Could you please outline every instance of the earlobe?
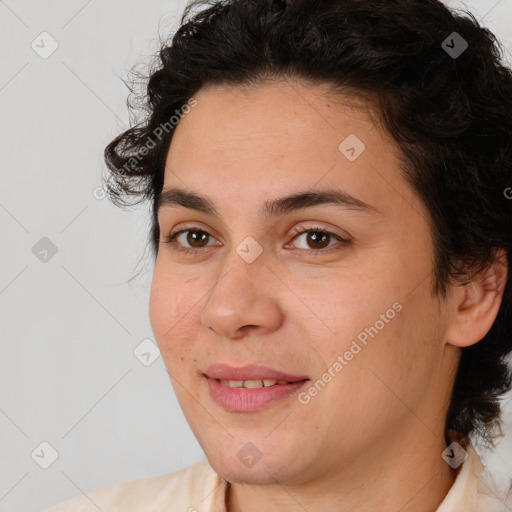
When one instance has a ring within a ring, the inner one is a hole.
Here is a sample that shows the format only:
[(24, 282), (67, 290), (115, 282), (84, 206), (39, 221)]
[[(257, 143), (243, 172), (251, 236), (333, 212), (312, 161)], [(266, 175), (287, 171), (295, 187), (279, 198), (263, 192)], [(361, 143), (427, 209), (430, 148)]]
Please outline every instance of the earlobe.
[(482, 339), (490, 330), (497, 316), (500, 307), (507, 278), (507, 260), (505, 251), (501, 250), (496, 253), (495, 261), (487, 270), (474, 276), (470, 283), (459, 289), (455, 295), (454, 313), (450, 321), (446, 334), (446, 342), (454, 346), (463, 347), (473, 345)]

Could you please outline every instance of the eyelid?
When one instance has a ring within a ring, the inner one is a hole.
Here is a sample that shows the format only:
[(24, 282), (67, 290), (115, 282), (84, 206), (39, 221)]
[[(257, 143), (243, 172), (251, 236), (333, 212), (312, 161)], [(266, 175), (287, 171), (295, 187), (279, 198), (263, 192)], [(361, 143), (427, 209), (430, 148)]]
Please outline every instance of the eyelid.
[[(316, 231), (329, 235), (334, 238), (339, 242), (321, 249), (306, 249), (296, 248), (301, 252), (319, 256), (341, 249), (338, 246), (346, 247), (352, 243), (352, 238), (348, 235), (340, 235), (321, 226), (314, 223), (310, 227), (303, 224), (293, 227), (291, 234), (293, 237), (286, 245), (290, 245), (297, 237), (303, 234)], [(180, 226), (179, 229), (175, 229), (160, 242), (170, 244), (175, 251), (196, 255), (200, 255), (207, 248), (215, 246), (215, 244), (207, 245), (200, 248), (191, 248), (179, 246), (175, 241), (178, 236), (188, 231), (199, 231), (204, 233), (215, 240), (217, 238), (206, 229), (197, 224), (193, 224)]]
[[(312, 225), (308, 226), (303, 223), (295, 226), (291, 231), (290, 235), (297, 235), (305, 232), (317, 230), (333, 235), (348, 242), (351, 238), (347, 233), (343, 234), (338, 234), (327, 227), (323, 227), (312, 221)], [(200, 226), (200, 223), (195, 223), (180, 225), (178, 230), (174, 229), (170, 231), (172, 232), (167, 236), (170, 237), (177, 235), (183, 231), (191, 230), (192, 231), (202, 231), (215, 238), (218, 236), (212, 234), (210, 228), (204, 228)], [(161, 233), (166, 230), (160, 229)]]
[(312, 225), (309, 226), (305, 224), (299, 224), (293, 228), (291, 234), (296, 235), (302, 234), (306, 232), (317, 231), (323, 232), (334, 236), (341, 240), (347, 241), (347, 242), (351, 240), (351, 236), (347, 233), (343, 234), (339, 234), (334, 231), (333, 232), (333, 228), (324, 227), (316, 223), (312, 222)]
[(189, 230), (192, 231), (202, 231), (210, 235), (210, 236), (214, 236), (211, 232), (211, 228), (202, 227), (199, 222), (194, 222), (196, 223), (189, 223), (179, 224), (179, 228), (171, 230), (169, 237), (172, 236), (176, 235), (181, 232)]

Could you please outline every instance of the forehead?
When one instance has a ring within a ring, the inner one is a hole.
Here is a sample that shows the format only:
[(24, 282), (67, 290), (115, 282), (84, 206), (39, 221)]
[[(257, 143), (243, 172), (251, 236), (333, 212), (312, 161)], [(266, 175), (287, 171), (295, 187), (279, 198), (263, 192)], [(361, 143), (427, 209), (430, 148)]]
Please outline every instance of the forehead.
[(268, 197), (279, 197), (297, 190), (338, 187), (378, 209), (417, 200), (401, 174), (399, 149), (370, 113), (371, 106), (341, 93), (333, 94), (326, 86), (312, 86), (296, 82), (282, 81), (253, 87), (211, 86), (200, 90), (194, 97), (198, 103), (182, 119), (176, 128), (167, 158), (164, 180), (164, 189), (176, 186), (185, 187), (228, 201), (235, 195), (247, 197), (247, 205), (254, 199), (261, 203)]
[[(369, 104), (348, 95), (335, 95), (324, 85), (309, 85), (287, 81), (277, 81), (249, 87), (211, 86), (200, 90), (195, 96), (198, 105), (182, 119), (176, 130), (175, 139), (186, 136), (189, 144), (203, 156), (205, 151), (219, 156), (240, 153), (249, 145), (254, 153), (257, 145), (261, 146), (261, 154), (270, 157), (317, 152), (321, 151), (332, 156), (338, 156), (338, 145), (348, 133), (353, 133), (363, 139), (377, 126), (369, 114)], [(383, 141), (371, 140), (373, 145)]]

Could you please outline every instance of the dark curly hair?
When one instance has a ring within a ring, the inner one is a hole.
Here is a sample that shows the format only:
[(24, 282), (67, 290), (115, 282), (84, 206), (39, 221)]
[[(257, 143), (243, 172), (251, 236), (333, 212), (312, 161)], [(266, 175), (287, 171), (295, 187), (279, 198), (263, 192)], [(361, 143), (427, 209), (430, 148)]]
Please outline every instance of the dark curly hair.
[[(156, 212), (164, 180), (164, 166), (174, 127), (197, 91), (206, 85), (256, 86), (267, 80), (291, 77), (313, 84), (324, 84), (372, 102), (382, 123), (400, 147), (403, 174), (427, 208), (434, 245), (434, 282), (432, 294), (445, 297), (448, 283), (469, 283), (472, 274), (486, 269), (496, 260), (497, 250), (503, 249), (509, 262), (512, 252), (512, 72), (503, 63), (503, 48), (490, 31), (480, 25), (471, 12), (450, 10), (438, 0), (198, 0), (188, 4), (172, 40), (162, 43), (138, 107), (128, 100), (132, 112), (139, 110), (143, 116), (105, 148), (105, 158), (110, 174), (106, 189), (112, 202), (121, 207), (151, 200), (153, 225), (149, 236), (156, 259), (160, 235)], [(477, 434), (494, 446), (492, 431), (499, 426), (500, 396), (510, 389), (512, 376), (505, 357), (512, 349), (511, 273), (508, 272), (502, 303), (493, 327), (481, 341), (462, 350), (445, 426), (466, 435)], [(468, 44), (462, 55), (451, 54), (450, 49), (463, 40)]]

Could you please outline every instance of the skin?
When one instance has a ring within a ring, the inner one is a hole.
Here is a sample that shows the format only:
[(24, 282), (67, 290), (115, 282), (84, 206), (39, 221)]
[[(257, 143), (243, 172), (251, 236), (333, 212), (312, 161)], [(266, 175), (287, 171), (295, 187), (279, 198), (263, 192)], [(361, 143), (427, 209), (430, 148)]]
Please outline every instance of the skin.
[[(181, 235), (177, 247), (197, 250), (195, 256), (178, 251), (172, 244), (161, 243), (155, 265), (150, 298), (150, 321), (182, 410), (213, 468), (231, 483), (226, 501), (228, 511), (334, 511), (433, 512), (445, 497), (458, 472), (443, 461), (445, 418), (461, 347), (478, 342), (490, 328), (498, 312), (506, 270), (497, 264), (467, 287), (451, 286), (445, 301), (431, 295), (433, 249), (427, 210), (400, 173), (399, 150), (365, 106), (345, 94), (331, 94), (324, 86), (281, 80), (250, 88), (207, 87), (195, 94), (197, 105), (177, 125), (166, 163), (164, 189), (177, 186), (209, 197), (221, 215), (220, 219), (178, 205), (161, 208), (158, 218), (162, 238), (191, 224), (211, 235), (205, 246)], [(397, 302), (403, 307), (307, 405), (299, 402), (296, 395), (277, 401), (256, 412), (227, 412), (212, 400), (203, 373), (211, 363), (266, 365), (292, 374), (307, 375), (314, 383), (349, 348), (353, 340)], [(318, 205), (266, 220), (257, 213), (264, 201), (300, 191), (339, 187), (380, 211), (372, 213), (331, 205)], [(332, 235), (325, 250), (291, 229), (318, 227), (352, 241), (344, 246)], [(337, 148), (352, 133), (365, 143), (366, 150), (352, 163)], [(240, 257), (235, 248), (248, 236), (255, 238), (264, 252), (250, 264)], [(261, 452), (261, 459), (250, 468), (243, 464), (236, 454), (249, 441)]]

